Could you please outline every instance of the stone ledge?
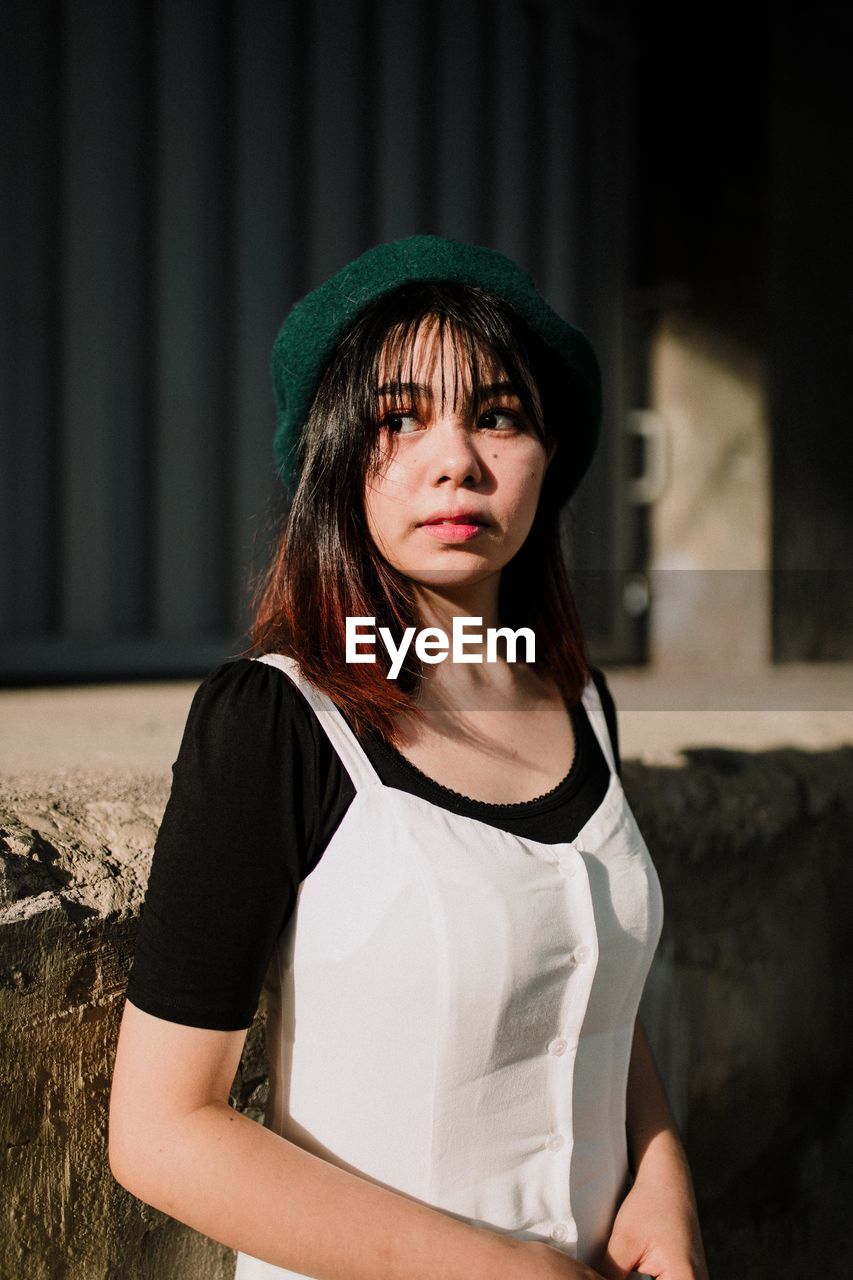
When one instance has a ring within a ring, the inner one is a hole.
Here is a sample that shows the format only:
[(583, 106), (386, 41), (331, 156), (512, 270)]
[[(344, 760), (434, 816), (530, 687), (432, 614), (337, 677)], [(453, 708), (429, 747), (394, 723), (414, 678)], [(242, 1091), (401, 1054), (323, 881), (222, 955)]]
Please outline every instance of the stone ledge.
[[(848, 1197), (853, 1129), (847, 1098), (853, 1051), (838, 1031), (848, 1018), (853, 992), (853, 960), (847, 940), (853, 902), (853, 746), (816, 754), (788, 748), (756, 754), (708, 746), (687, 751), (678, 769), (626, 761), (625, 788), (657, 864), (667, 904), (664, 934), (644, 998), (643, 1015), (690, 1150), (712, 1255), (720, 1274), (794, 1275), (800, 1259), (818, 1263), (814, 1231), (823, 1232), (827, 1266), (839, 1247), (848, 1214), (827, 1215), (826, 1177), (833, 1178), (833, 1205)], [(0, 1127), (7, 1156), (0, 1216), (0, 1275), (79, 1280), (105, 1276), (214, 1280), (231, 1276), (233, 1253), (136, 1201), (113, 1182), (106, 1160), (106, 1114), (115, 1039), (151, 852), (170, 784), (167, 775), (77, 771), (56, 778), (20, 777), (0, 784), (0, 1017), (6, 1033), (0, 1067)], [(231, 1100), (256, 1119), (262, 1118), (265, 1095), (262, 1008), (250, 1032)]]
[[(164, 775), (69, 772), (49, 784), (24, 777), (0, 784), (0, 1023), (6, 1031), (0, 1065), (0, 1132), (5, 1153), (0, 1214), (0, 1275), (38, 1280), (91, 1280), (102, 1276), (207, 1280), (231, 1275), (234, 1253), (136, 1200), (115, 1183), (109, 1170), (106, 1151), (108, 1097), (118, 1026), (153, 845), (170, 786)], [(231, 1097), (249, 1114), (262, 1119), (265, 1081), (262, 1054), (263, 1016), (259, 1013), (249, 1037)]]

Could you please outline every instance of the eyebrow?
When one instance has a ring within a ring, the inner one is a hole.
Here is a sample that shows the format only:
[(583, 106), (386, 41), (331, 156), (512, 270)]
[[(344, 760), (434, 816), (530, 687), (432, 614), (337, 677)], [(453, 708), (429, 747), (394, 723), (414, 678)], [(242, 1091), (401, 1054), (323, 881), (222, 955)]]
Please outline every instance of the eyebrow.
[[(433, 398), (432, 388), (428, 385), (419, 383), (394, 381), (383, 383), (378, 389), (378, 395), (398, 395), (409, 394), (429, 399)], [(498, 394), (510, 394), (518, 397), (518, 390), (509, 380), (485, 384), (478, 384), (475, 390), (480, 398)]]

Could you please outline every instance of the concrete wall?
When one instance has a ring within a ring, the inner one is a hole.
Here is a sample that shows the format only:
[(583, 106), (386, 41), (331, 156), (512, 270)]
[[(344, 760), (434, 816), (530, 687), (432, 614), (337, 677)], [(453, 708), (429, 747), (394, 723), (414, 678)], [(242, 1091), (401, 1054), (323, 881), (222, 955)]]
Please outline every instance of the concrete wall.
[[(853, 957), (846, 939), (853, 895), (853, 747), (819, 753), (784, 749), (762, 753), (695, 747), (670, 768), (627, 761), (625, 786), (655, 857), (666, 896), (666, 926), (643, 1004), (644, 1017), (687, 1140), (703, 1211), (714, 1275), (806, 1275), (806, 1260), (831, 1263), (850, 1215), (842, 1208), (852, 1188), (853, 1118), (846, 1104), (853, 1052), (841, 1034), (853, 997)], [(71, 771), (48, 783), (38, 778), (7, 780), (0, 795), (0, 1024), (4, 1029), (0, 1074), (0, 1132), (7, 1157), (0, 1179), (0, 1275), (45, 1280), (133, 1277), (210, 1280), (231, 1276), (232, 1253), (136, 1201), (113, 1182), (106, 1161), (106, 1116), (112, 1058), (140, 900), (169, 782), (162, 775)], [(232, 1093), (234, 1104), (261, 1118), (265, 1093), (260, 1010)]]
[[(4, 1032), (0, 1062), (0, 1137), (5, 1153), (0, 1183), (0, 1276), (35, 1280), (186, 1277), (198, 1280), (229, 1275), (231, 1252), (135, 1200), (113, 1181), (106, 1158), (108, 1092), (122, 1003), (152, 847), (169, 789), (163, 775), (69, 774), (51, 785), (22, 779), (4, 785), (0, 797), (0, 1024)], [(233, 1093), (235, 1103), (259, 1117), (257, 1052), (262, 1024), (259, 1018), (248, 1042)]]
[(650, 404), (665, 424), (667, 447), (667, 484), (651, 511), (651, 549), (649, 572), (653, 597), (650, 625), (650, 662), (665, 663), (668, 673), (688, 670), (716, 671), (735, 678), (766, 668), (772, 656), (770, 441), (766, 413), (765, 369), (749, 349), (703, 324), (697, 316), (688, 310), (663, 315), (651, 343)]

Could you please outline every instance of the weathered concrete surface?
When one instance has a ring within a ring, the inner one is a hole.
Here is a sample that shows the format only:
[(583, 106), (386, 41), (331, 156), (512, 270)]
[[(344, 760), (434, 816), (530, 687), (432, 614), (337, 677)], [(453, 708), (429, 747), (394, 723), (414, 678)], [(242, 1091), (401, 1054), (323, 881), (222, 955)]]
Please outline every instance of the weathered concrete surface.
[[(103, 1277), (185, 1277), (200, 1280), (229, 1275), (232, 1253), (138, 1202), (115, 1183), (109, 1171), (106, 1154), (107, 1103), (119, 1018), (152, 847), (168, 792), (168, 780), (162, 776), (70, 774), (50, 785), (19, 779), (0, 790), (0, 1025), (4, 1029), (0, 1062), (0, 1275), (6, 1280), (92, 1280)], [(254, 1114), (261, 1117), (263, 1098), (244, 1077), (257, 1061), (258, 1021), (233, 1093)]]
[[(851, 1246), (849, 1200), (853, 1190), (853, 1112), (848, 1101), (853, 1052), (846, 1030), (853, 993), (853, 951), (848, 942), (853, 894), (853, 746), (816, 754), (789, 748), (753, 754), (725, 748), (695, 748), (671, 768), (626, 760), (625, 787), (655, 858), (666, 898), (666, 925), (642, 1010), (670, 1093), (684, 1127), (703, 1211), (714, 1275), (722, 1277), (833, 1274)], [(168, 775), (112, 772), (8, 779), (0, 792), (0, 1014), (4, 1040), (0, 1064), (0, 1131), (7, 1159), (0, 1175), (0, 1276), (79, 1280), (126, 1277), (219, 1280), (231, 1276), (232, 1253), (137, 1202), (113, 1182), (105, 1156), (107, 1098), (119, 1013), (150, 852), (168, 789)], [(265, 1103), (260, 1013), (235, 1086), (234, 1101), (260, 1119)]]

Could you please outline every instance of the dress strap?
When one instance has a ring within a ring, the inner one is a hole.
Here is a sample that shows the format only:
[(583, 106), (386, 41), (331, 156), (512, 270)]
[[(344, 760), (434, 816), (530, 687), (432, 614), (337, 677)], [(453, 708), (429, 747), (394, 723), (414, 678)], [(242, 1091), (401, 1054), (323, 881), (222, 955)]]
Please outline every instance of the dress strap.
[(604, 711), (599, 692), (593, 677), (590, 675), (582, 696), (582, 700), (608, 764), (611, 774), (616, 774), (615, 757)]
[(277, 667), (289, 677), (309, 703), (357, 791), (384, 785), (352, 730), (333, 701), (326, 694), (319, 690), (303, 675), (296, 659), (285, 654), (263, 654), (253, 660)]

